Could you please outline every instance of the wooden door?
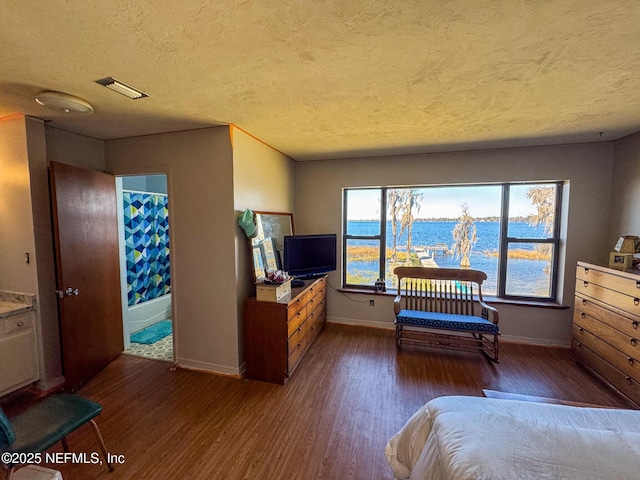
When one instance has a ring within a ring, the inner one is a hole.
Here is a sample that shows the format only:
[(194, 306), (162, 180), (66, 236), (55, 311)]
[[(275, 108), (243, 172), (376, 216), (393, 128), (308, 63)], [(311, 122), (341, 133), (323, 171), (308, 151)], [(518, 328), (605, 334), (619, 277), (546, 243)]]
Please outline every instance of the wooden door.
[(123, 340), (115, 180), (113, 176), (60, 163), (51, 162), (50, 170), (56, 263), (56, 276), (62, 347), (63, 369), (67, 390), (74, 390), (93, 376), (123, 351)]

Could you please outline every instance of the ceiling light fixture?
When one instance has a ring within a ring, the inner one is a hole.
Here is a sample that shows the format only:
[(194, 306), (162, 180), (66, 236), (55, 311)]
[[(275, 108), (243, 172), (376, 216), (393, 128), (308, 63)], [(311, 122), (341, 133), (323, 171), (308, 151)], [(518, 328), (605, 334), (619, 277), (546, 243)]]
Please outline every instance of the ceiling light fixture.
[(35, 99), (37, 103), (51, 110), (68, 114), (90, 114), (94, 111), (92, 106), (86, 101), (74, 96), (59, 92), (53, 91), (45, 91), (35, 96)]
[(148, 97), (148, 95), (142, 92), (111, 77), (107, 77), (95, 81), (97, 83), (104, 86), (112, 90), (128, 97), (132, 99), (138, 99)]

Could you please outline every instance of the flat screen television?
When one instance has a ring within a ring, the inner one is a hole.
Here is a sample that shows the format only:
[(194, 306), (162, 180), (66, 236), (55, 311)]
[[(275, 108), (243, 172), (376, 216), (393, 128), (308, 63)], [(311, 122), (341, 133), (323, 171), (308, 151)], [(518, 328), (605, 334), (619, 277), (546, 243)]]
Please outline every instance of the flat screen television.
[(325, 274), (325, 273), (336, 270), (336, 234), (316, 234), (314, 235), (303, 235), (285, 236), (283, 252), (284, 262), (283, 269), (291, 275), (296, 277), (309, 278)]

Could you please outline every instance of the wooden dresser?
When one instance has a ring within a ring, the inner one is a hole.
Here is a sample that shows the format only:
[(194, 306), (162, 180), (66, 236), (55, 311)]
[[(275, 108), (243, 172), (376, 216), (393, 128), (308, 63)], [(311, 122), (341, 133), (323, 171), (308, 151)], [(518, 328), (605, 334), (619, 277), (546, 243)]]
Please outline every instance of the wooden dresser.
[(586, 263), (578, 262), (573, 323), (572, 353), (575, 359), (636, 405), (640, 405), (640, 274), (638, 270), (622, 271), (610, 268)]
[(253, 297), (246, 299), (244, 307), (244, 347), (247, 378), (281, 384), (286, 382), (326, 322), (326, 296), (327, 280), (326, 276), (316, 280), (306, 281), (304, 287), (293, 288), (291, 294), (276, 302), (258, 301)]

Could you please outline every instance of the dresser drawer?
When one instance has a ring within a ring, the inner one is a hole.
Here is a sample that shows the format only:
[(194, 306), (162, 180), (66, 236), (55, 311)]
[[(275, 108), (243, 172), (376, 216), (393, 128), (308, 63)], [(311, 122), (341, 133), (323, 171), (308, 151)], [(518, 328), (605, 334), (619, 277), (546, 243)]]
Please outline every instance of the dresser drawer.
[(307, 310), (308, 314), (312, 313), (314, 311), (322, 306), (323, 306), (326, 301), (326, 297), (321, 293), (312, 298), (307, 305)]
[(582, 266), (577, 266), (577, 278), (583, 281), (596, 284), (609, 289), (618, 291), (632, 297), (640, 297), (640, 279), (634, 279), (616, 275), (612, 273), (600, 271), (599, 270)]
[(307, 319), (289, 340), (288, 345), (289, 357), (288, 359), (289, 371), (290, 373), (300, 360), (302, 356), (313, 342), (325, 323), (326, 315), (325, 309), (322, 307), (317, 309), (309, 315)]
[(306, 294), (301, 294), (294, 302), (290, 303), (287, 309), (288, 313), (288, 319), (290, 320), (296, 316), (306, 305)]
[(288, 332), (287, 338), (289, 338), (302, 324), (307, 318), (308, 314), (306, 305), (296, 313), (293, 316), (289, 315), (289, 319), (287, 325), (287, 334)]
[(587, 330), (575, 324), (573, 330), (573, 338), (594, 352), (621, 371), (627, 375), (634, 379), (640, 379), (640, 364), (637, 359), (620, 351), (603, 341)]
[(323, 298), (317, 298), (313, 305), (314, 306), (313, 311), (313, 312), (320, 311), (324, 311), (326, 308), (326, 297), (321, 297)]
[(312, 297), (318, 294), (324, 289), (325, 289), (327, 281), (326, 277), (324, 277), (316, 282), (312, 286), (307, 293), (308, 293), (310, 297)]
[(326, 322), (326, 309), (317, 309), (316, 314), (313, 319), (313, 323), (311, 329), (310, 334), (315, 338), (323, 327)]
[(617, 313), (601, 306), (586, 298), (576, 296), (574, 306), (574, 319), (576, 311), (579, 314), (583, 313), (589, 315), (631, 337), (636, 338), (640, 337), (640, 322)]
[(313, 301), (319, 297), (324, 296), (325, 292), (326, 282), (326, 278), (323, 278), (312, 284), (305, 293), (303, 303), (307, 304)]
[(574, 314), (574, 324), (589, 331), (591, 333), (622, 352), (635, 358), (640, 358), (640, 341), (635, 335), (631, 336), (616, 329), (599, 319), (582, 312), (576, 310)]
[(297, 346), (307, 334), (313, 324), (312, 319), (308, 317), (293, 333), (288, 340), (288, 353), (289, 355), (295, 350)]
[(636, 381), (613, 366), (586, 346), (574, 338), (572, 341), (572, 353), (577, 360), (590, 368), (603, 380), (610, 385), (629, 398), (636, 405), (640, 404), (640, 384)]
[(300, 360), (308, 347), (312, 339), (310, 335), (304, 335), (294, 347), (290, 350), (288, 358), (288, 373), (290, 374), (297, 365)]
[(614, 306), (618, 309), (636, 316), (640, 316), (640, 296), (636, 297), (617, 292), (593, 283), (581, 280), (576, 280), (576, 293), (582, 295), (590, 297), (606, 304)]

